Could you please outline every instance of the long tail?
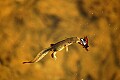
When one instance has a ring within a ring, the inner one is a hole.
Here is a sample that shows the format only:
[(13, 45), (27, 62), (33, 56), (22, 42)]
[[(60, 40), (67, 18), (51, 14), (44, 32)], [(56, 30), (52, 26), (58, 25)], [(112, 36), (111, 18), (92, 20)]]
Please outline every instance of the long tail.
[(38, 53), (36, 57), (32, 60), (27, 62), (23, 62), (23, 64), (28, 63), (35, 63), (39, 61), (47, 54), (49, 54), (47, 53), (51, 51), (51, 47), (50, 47), (48, 48), (47, 48)]

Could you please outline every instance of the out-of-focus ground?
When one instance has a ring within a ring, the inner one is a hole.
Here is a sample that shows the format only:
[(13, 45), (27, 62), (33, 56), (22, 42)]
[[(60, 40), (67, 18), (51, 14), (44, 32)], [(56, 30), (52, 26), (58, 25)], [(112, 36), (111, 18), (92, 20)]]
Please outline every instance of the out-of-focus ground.
[[(0, 80), (120, 80), (120, 4), (120, 0), (0, 0)], [(74, 44), (70, 46), (68, 52), (62, 51), (57, 53), (57, 61), (51, 58), (50, 53), (46, 56), (39, 62), (34, 64), (22, 64), (23, 61), (28, 61), (32, 59), (36, 56), (38, 52), (45, 48), (49, 47), (51, 43), (55, 43), (68, 37), (76, 36), (83, 37), (87, 35), (89, 39), (89, 50), (88, 52), (84, 49), (78, 44)]]

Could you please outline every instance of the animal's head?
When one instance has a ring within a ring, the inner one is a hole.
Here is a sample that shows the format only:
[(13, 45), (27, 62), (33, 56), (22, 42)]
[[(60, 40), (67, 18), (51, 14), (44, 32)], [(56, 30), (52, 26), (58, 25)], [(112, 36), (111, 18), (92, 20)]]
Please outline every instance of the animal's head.
[(88, 46), (89, 48), (88, 43), (88, 39), (86, 35), (84, 38), (80, 38), (80, 42), (77, 42), (83, 46), (83, 48), (85, 48), (88, 52)]

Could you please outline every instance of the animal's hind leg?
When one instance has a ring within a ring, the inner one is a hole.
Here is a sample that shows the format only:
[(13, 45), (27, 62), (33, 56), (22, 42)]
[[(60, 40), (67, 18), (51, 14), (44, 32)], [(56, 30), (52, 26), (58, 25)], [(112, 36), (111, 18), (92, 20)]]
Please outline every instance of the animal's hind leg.
[(55, 59), (56, 60), (57, 59), (56, 54), (56, 52), (53, 52), (51, 55), (51, 57)]

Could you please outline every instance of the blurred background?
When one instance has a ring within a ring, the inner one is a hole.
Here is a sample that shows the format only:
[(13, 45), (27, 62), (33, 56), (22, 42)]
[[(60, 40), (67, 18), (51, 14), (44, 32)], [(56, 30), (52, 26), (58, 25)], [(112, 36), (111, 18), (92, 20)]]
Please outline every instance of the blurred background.
[[(119, 45), (120, 39), (120, 0), (0, 0), (0, 80), (120, 80), (120, 43)], [(89, 42), (89, 50), (88, 52), (78, 44), (74, 44), (69, 47), (68, 53), (63, 50), (57, 53), (57, 60), (51, 59), (51, 53), (45, 56), (42, 60), (37, 63), (33, 64), (22, 64), (23, 61), (28, 61), (34, 58), (37, 54), (39, 52), (43, 49), (49, 47), (51, 43), (54, 43), (72, 36), (76, 36), (82, 38), (80, 37), (88, 36)]]

